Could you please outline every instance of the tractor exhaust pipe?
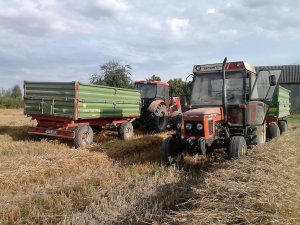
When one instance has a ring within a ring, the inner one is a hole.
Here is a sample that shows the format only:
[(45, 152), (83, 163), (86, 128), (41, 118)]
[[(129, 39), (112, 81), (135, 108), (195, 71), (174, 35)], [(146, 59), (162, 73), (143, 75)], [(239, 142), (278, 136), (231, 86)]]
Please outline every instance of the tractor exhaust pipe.
[(223, 84), (222, 93), (223, 91), (222, 96), (222, 102), (224, 113), (224, 122), (227, 123), (227, 96), (226, 83), (225, 70), (227, 59), (227, 57), (225, 57), (223, 61), (222, 71), (223, 75)]

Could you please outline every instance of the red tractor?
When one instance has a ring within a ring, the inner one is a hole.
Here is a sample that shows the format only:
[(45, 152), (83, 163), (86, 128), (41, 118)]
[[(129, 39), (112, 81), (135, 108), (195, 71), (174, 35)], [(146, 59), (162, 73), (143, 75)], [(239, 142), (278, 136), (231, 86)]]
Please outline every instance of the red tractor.
[(138, 119), (139, 124), (144, 126), (148, 131), (153, 132), (162, 132), (166, 130), (168, 124), (176, 121), (178, 115), (181, 110), (179, 97), (173, 97), (172, 92), (168, 83), (160, 81), (136, 81), (134, 88), (141, 91), (142, 105), (141, 112), (141, 116), (139, 120)]
[(274, 91), (278, 85), (277, 82), (281, 74), (281, 70), (271, 71), (261, 71), (257, 75), (255, 68), (242, 61), (238, 62), (226, 62), (226, 57), (223, 63), (203, 65), (195, 65), (193, 69), (193, 85), (188, 107), (178, 119), (176, 133), (164, 140), (162, 147), (163, 161), (167, 164), (179, 163), (183, 158), (183, 153), (187, 153), (191, 155), (212, 153), (216, 149), (225, 149), (229, 158), (239, 158), (246, 154), (248, 147), (266, 142), (266, 116), (269, 105), (272, 100)]

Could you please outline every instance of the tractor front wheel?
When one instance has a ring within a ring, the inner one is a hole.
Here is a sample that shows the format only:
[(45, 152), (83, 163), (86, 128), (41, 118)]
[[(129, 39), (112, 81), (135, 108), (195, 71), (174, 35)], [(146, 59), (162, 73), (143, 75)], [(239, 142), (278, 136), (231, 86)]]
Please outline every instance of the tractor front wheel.
[(172, 165), (174, 164), (179, 165), (182, 163), (183, 159), (183, 153), (184, 152), (180, 151), (180, 148), (176, 142), (176, 138), (172, 136), (167, 138), (163, 141), (163, 143), (161, 148), (162, 154), (162, 162), (167, 165)]
[(229, 159), (236, 158), (240, 158), (244, 156), (247, 152), (247, 146), (245, 138), (242, 136), (233, 136), (230, 142), (228, 149), (228, 155)]

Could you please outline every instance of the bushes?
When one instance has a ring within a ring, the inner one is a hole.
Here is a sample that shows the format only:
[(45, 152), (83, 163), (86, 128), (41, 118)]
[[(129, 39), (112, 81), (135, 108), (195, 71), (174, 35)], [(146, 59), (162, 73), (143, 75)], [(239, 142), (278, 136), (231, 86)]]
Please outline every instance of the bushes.
[(4, 97), (0, 97), (0, 108), (5, 108), (9, 109), (16, 108), (22, 108), (23, 106), (23, 100), (20, 98)]

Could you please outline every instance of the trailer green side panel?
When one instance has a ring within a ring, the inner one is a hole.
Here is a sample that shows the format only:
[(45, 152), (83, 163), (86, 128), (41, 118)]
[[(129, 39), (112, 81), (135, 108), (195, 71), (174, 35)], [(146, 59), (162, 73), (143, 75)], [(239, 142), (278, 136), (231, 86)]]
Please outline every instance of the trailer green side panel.
[(95, 85), (85, 84), (79, 83), (78, 92), (78, 118), (81, 119), (87, 118), (108, 117), (139, 117), (140, 115), (141, 99), (140, 92), (136, 90), (132, 89), (127, 89)]
[(74, 111), (75, 89), (75, 82), (34, 82), (24, 81), (24, 113), (28, 115), (34, 115), (32, 114), (41, 115), (53, 115), (57, 116), (73, 118), (74, 116)]
[(274, 97), (272, 101), (272, 103), (269, 109), (267, 114), (267, 118), (273, 117), (282, 118), (287, 116), (290, 115), (290, 91), (287, 89), (280, 86), (278, 86), (276, 91), (275, 92)]

